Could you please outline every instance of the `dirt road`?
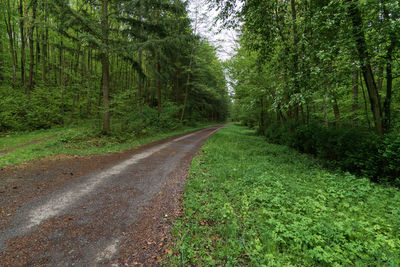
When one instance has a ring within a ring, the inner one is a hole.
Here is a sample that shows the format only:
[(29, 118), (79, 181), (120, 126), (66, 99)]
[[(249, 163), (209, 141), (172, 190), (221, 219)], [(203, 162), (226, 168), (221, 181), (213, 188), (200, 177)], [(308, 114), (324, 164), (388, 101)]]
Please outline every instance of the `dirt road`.
[(155, 265), (164, 252), (164, 246), (168, 239), (168, 234), (172, 220), (180, 213), (179, 200), (191, 160), (206, 139), (220, 127), (212, 127), (206, 129), (150, 144), (128, 151), (106, 155), (99, 155), (80, 157), (56, 157), (52, 159), (39, 160), (28, 165), (24, 168), (18, 167), (7, 168), (0, 171), (0, 266), (38, 265), (61, 266), (129, 266), (138, 264)]

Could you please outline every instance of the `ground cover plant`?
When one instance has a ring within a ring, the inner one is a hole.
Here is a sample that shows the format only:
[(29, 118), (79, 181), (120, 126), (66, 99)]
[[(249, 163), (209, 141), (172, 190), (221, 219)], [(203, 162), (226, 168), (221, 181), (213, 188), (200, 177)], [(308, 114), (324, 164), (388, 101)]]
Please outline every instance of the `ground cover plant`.
[(64, 130), (61, 128), (56, 128), (49, 130), (50, 129), (44, 130), (39, 130), (31, 132), (18, 132), (7, 134), (3, 134), (0, 138), (0, 152), (12, 149), (15, 147), (23, 145), (27, 143), (46, 138), (60, 134), (60, 132)]
[(230, 126), (220, 131), (205, 143), (200, 154), (193, 161), (185, 191), (183, 204), (184, 212), (181, 218), (175, 222), (173, 232), (174, 240), (169, 255), (168, 262), (174, 266), (187, 265), (205, 265), (294, 266), (400, 266), (400, 193), (398, 189), (373, 183), (366, 178), (358, 178), (348, 173), (328, 171), (320, 166), (317, 160), (308, 155), (299, 153), (285, 146), (265, 143), (265, 139), (244, 127)]
[(400, 133), (393, 133), (380, 136), (366, 129), (354, 127), (341, 127), (327, 126), (317, 123), (311, 123), (307, 125), (299, 125), (293, 124), (289, 126), (276, 124), (272, 123), (265, 129), (264, 134), (268, 142), (285, 145), (293, 148), (303, 153), (311, 154), (323, 160), (325, 165), (334, 167), (338, 167), (353, 174), (370, 178), (372, 181), (400, 187)]
[(109, 135), (104, 135), (98, 130), (81, 126), (73, 126), (53, 129), (22, 133), (10, 134), (10, 136), (0, 138), (0, 148), (4, 143), (4, 147), (11, 148), (15, 145), (21, 145), (44, 137), (55, 136), (53, 138), (37, 143), (24, 146), (5, 154), (0, 155), (0, 167), (9, 166), (44, 157), (61, 154), (66, 155), (79, 155), (98, 154), (115, 152), (130, 149), (148, 143), (207, 127), (216, 124), (204, 123), (194, 123), (190, 126), (181, 126), (174, 129), (156, 129), (148, 127), (141, 129), (139, 134), (133, 131), (129, 132), (123, 132), (117, 131), (113, 132)]

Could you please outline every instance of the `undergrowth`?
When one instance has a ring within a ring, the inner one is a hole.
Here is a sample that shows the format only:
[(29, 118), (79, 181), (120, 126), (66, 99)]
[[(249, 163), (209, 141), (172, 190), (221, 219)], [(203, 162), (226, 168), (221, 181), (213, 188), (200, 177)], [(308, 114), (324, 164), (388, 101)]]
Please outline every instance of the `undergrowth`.
[(264, 138), (255, 135), (244, 127), (231, 126), (221, 130), (206, 142), (200, 154), (193, 160), (184, 195), (184, 215), (176, 221), (172, 232), (174, 237), (167, 263), (174, 266), (195, 265), (199, 266), (218, 265), (236, 266), (240, 265), (259, 266), (400, 266), (400, 193), (398, 189), (372, 183), (366, 178), (358, 178), (348, 173), (328, 171), (320, 166), (315, 159), (305, 154), (301, 154), (285, 146), (266, 144)]
[(57, 137), (38, 143), (25, 146), (6, 154), (0, 155), (0, 167), (9, 166), (44, 157), (61, 154), (68, 155), (83, 155), (108, 153), (130, 149), (137, 146), (199, 129), (214, 125), (203, 123), (201, 124), (195, 124), (191, 126), (183, 126), (173, 129), (164, 129), (142, 128), (139, 132), (115, 130), (109, 135), (103, 135), (100, 130), (91, 127), (75, 126), (24, 133), (19, 133), (5, 137), (0, 138), (0, 148), (3, 143), (6, 149), (39, 139), (55, 135)]

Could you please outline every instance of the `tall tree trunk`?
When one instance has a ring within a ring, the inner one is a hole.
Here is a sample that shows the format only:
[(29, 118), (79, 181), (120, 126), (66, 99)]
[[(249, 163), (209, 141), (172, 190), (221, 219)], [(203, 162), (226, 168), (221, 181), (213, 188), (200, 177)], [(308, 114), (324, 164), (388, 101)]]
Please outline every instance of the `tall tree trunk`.
[(377, 134), (382, 135), (383, 133), (383, 128), (382, 109), (380, 101), (380, 97), (376, 83), (374, 77), (371, 66), (365, 39), (363, 28), (363, 24), (361, 15), (355, 0), (346, 0), (350, 3), (349, 10), (349, 15), (352, 21), (353, 27), (353, 33), (355, 40), (362, 71), (368, 93), (371, 106), (371, 110), (374, 118), (375, 130)]
[(42, 50), (41, 52), (40, 47), (40, 40), (41, 42), (39, 27), (36, 27), (36, 56), (35, 73), (35, 77), (38, 77), (38, 68), (40, 64)]
[[(63, 56), (63, 53), (62, 46), (60, 46), (60, 81), (61, 99), (60, 108), (61, 118), (61, 122), (63, 125), (65, 121), (64, 118), (65, 113), (64, 104), (64, 99), (65, 91), (64, 80), (64, 76), (65, 70), (64, 72), (65, 64), (65, 56)], [(62, 43), (62, 36), (61, 38), (61, 45)]]
[(383, 78), (384, 66), (382, 65), (381, 64), (378, 68), (377, 86), (379, 92), (380, 91), (383, 89), (383, 84), (384, 76)]
[[(48, 54), (47, 53), (47, 42), (48, 32), (47, 23), (46, 10), (44, 10), (44, 14), (45, 18), (44, 19), (45, 29), (42, 33), (42, 58), (41, 56), (42, 63), (41, 67), (42, 75), (42, 82), (45, 83), (46, 81), (46, 74), (47, 70), (46, 67), (47, 62), (46, 62)], [(39, 64), (39, 61), (36, 63)]]
[(0, 83), (4, 80), (3, 73), (4, 69), (3, 71), (3, 41), (0, 36)]
[(25, 43), (24, 24), (25, 24), (24, 17), (24, 13), (23, 0), (20, 0), (19, 5), (20, 24), (20, 28), (21, 48), (21, 84), (24, 85), (25, 83), (25, 63), (26, 59), (25, 52)]
[(86, 107), (85, 118), (88, 118), (90, 113), (91, 99), (91, 77), (92, 73), (91, 58), (91, 51), (89, 48), (88, 53), (88, 59), (87, 57), (88, 63), (87, 61), (88, 65), (87, 82), (87, 98)]
[(1, 34), (0, 37), (0, 83), (2, 82), (4, 78), (3, 73), (4, 70), (3, 69), (3, 42)]
[(28, 34), (29, 46), (30, 54), (29, 77), (26, 94), (27, 92), (28, 96), (33, 89), (34, 69), (34, 62), (35, 64), (34, 55), (34, 31), (35, 27), (36, 11), (36, 1), (33, 1), (32, 12), (32, 18), (29, 24), (28, 29)]
[(102, 0), (101, 13), (101, 19), (102, 41), (104, 46), (101, 57), (102, 65), (102, 76), (103, 104), (103, 130), (106, 134), (110, 134), (110, 122), (109, 99), (109, 93), (110, 89), (109, 85), (110, 81), (109, 64), (108, 41), (109, 28), (108, 21), (108, 0)]
[(359, 80), (360, 82), (363, 95), (364, 103), (364, 109), (366, 118), (368, 125), (369, 130), (371, 127), (371, 123), (369, 117), (368, 111), (368, 107), (366, 106), (368, 106), (365, 92), (362, 79), (361, 72), (360, 74), (360, 78)]
[[(396, 46), (395, 32), (391, 32), (390, 35), (390, 43), (387, 50), (386, 77), (386, 96), (384, 102), (384, 120), (383, 118), (384, 131), (387, 132), (390, 130), (391, 124), (391, 106), (392, 90), (393, 78), (392, 67), (393, 55), (393, 51)], [(389, 21), (389, 16), (388, 12), (385, 7), (384, 10), (384, 18)]]
[[(294, 81), (294, 90), (295, 94), (301, 93), (300, 92), (300, 91), (298, 79), (297, 74), (299, 69), (298, 64), (298, 43), (297, 22), (297, 17), (295, 0), (290, 0), (292, 20), (292, 24), (293, 44), (293, 77), (292, 77)], [(296, 102), (294, 105), (293, 114), (296, 121), (298, 120), (299, 111), (298, 106), (299, 104)]]
[[(142, 93), (143, 87), (143, 79), (142, 74), (139, 74), (138, 91), (138, 95), (139, 113), (139, 118), (141, 123), (143, 119), (143, 96), (142, 98), (143, 91)], [(143, 50), (139, 49), (139, 59), (138, 57), (139, 62), (138, 62), (140, 67), (142, 67), (142, 51)]]
[[(62, 76), (64, 62), (63, 61), (63, 38), (62, 34), (60, 34), (60, 38), (59, 55), (59, 82), (61, 85), (61, 74)], [(56, 69), (56, 62), (55, 60), (53, 67)], [(55, 75), (56, 79), (56, 83), (57, 81), (57, 75)]]
[(14, 34), (11, 22), (11, 11), (10, 0), (7, 0), (7, 18), (5, 18), (6, 29), (8, 34), (9, 40), (10, 50), (12, 61), (12, 85), (14, 88), (16, 79), (16, 74), (17, 62), (15, 49), (14, 42), (15, 37), (14, 39), (15, 32)]
[(358, 88), (358, 71), (354, 71), (352, 75), (352, 82), (353, 86), (352, 95), (353, 96), (352, 111), (355, 113), (358, 109), (358, 93), (359, 95)]
[(150, 88), (149, 79), (146, 79), (145, 84), (145, 104), (146, 102), (149, 106), (150, 102), (150, 91), (149, 93)]
[[(42, 62), (41, 68), (42, 74), (42, 80), (44, 84), (46, 81), (46, 74), (47, 70), (46, 68), (47, 64), (46, 59), (47, 61), (47, 41), (45, 32), (43, 32), (42, 35), (42, 58), (41, 56)], [(39, 64), (39, 63), (40, 62), (36, 63)]]
[(158, 117), (161, 117), (162, 111), (162, 101), (161, 97), (162, 97), (161, 91), (160, 76), (160, 68), (159, 59), (157, 55), (156, 64), (156, 81), (157, 97), (158, 115)]

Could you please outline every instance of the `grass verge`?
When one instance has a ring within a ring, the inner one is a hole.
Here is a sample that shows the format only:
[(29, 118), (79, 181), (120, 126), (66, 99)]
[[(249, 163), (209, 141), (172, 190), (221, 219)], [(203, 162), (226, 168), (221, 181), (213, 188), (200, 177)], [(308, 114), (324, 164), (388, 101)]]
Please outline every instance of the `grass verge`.
[(140, 135), (133, 133), (119, 132), (115, 132), (108, 136), (103, 135), (91, 128), (78, 127), (78, 126), (37, 131), (29, 133), (20, 133), (6, 137), (0, 138), (0, 147), (3, 145), (4, 150), (36, 140), (55, 135), (57, 137), (42, 142), (19, 148), (6, 154), (0, 155), (0, 167), (9, 166), (44, 157), (61, 154), (70, 155), (80, 155), (99, 154), (115, 152), (130, 149), (148, 143), (196, 130), (215, 125), (216, 124), (199, 124), (195, 126), (184, 126), (174, 130), (154, 131), (141, 131)]
[(261, 137), (255, 136), (253, 132), (243, 127), (231, 126), (219, 131), (206, 142), (198, 156), (193, 160), (185, 191), (183, 204), (184, 210), (183, 216), (176, 221), (172, 232), (174, 240), (169, 251), (168, 264), (173, 266), (194, 265), (198, 266), (219, 265), (235, 266), (239, 265), (262, 266), (400, 266), (400, 191), (395, 188), (386, 187), (372, 183), (366, 178), (357, 178), (351, 174), (324, 170), (311, 156), (301, 154), (284, 146), (269, 144)]
[(55, 129), (45, 130), (39, 130), (31, 132), (26, 133), (22, 132), (20, 132), (0, 137), (0, 152), (8, 150), (18, 146), (23, 145), (30, 142), (38, 140), (55, 135), (62, 133), (63, 129), (61, 128), (53, 128)]

